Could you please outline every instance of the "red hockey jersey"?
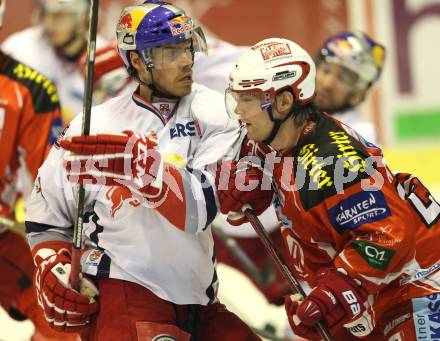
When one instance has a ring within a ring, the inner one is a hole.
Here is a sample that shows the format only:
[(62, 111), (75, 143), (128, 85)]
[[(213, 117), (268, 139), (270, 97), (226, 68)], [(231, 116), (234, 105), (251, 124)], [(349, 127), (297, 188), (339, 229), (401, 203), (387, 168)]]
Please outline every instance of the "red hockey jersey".
[[(345, 269), (350, 277), (358, 279), (369, 293), (368, 308), (362, 316), (346, 326), (357, 336), (367, 335), (374, 327), (375, 323), (389, 307), (402, 301), (440, 291), (440, 252), (436, 251), (440, 243), (440, 206), (418, 179), (406, 174), (394, 174), (387, 168), (380, 149), (364, 139), (355, 131), (323, 113), (317, 122), (307, 126), (298, 144), (293, 150), (276, 155), (273, 171), (276, 196), (274, 202), (280, 220), (283, 224), (282, 233), (290, 255), (289, 266), (296, 275), (314, 287), (314, 276), (319, 268), (333, 267)], [(267, 155), (267, 146), (256, 145), (253, 141), (245, 141), (245, 153), (252, 149), (254, 154)]]

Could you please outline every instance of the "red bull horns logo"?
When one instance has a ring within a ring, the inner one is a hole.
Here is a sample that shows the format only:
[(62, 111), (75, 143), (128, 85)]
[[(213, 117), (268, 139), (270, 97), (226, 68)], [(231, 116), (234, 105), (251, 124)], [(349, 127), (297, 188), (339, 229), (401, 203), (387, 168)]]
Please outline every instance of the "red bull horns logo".
[(130, 205), (134, 207), (138, 207), (141, 203), (140, 201), (134, 198), (130, 190), (124, 187), (120, 186), (113, 186), (108, 189), (105, 196), (111, 202), (111, 206), (110, 211), (112, 217), (114, 217), (117, 212), (122, 207), (123, 203), (127, 201)]
[(118, 28), (121, 29), (129, 29), (133, 27), (133, 22), (132, 18), (131, 13), (127, 13), (121, 17), (118, 24)]

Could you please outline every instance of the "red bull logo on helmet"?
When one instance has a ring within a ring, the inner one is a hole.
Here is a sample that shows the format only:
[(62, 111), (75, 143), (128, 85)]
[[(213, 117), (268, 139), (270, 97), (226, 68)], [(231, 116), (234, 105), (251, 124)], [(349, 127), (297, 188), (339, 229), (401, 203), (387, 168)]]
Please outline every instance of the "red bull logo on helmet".
[(121, 14), (117, 27), (118, 30), (124, 30), (128, 32), (135, 32), (137, 29), (139, 25), (147, 13), (146, 13), (145, 9), (131, 9)]
[(168, 24), (171, 30), (172, 35), (174, 36), (179, 35), (185, 32), (190, 31), (194, 28), (194, 25), (192, 20), (190, 17), (182, 15), (182, 16), (177, 17), (172, 19), (168, 21)]
[(282, 56), (287, 55), (291, 55), (291, 51), (289, 46), (287, 43), (281, 42), (275, 42), (271, 43), (264, 43), (253, 47), (251, 48), (255, 50), (259, 49), (263, 58), (265, 61), (271, 59)]
[(133, 197), (133, 194), (127, 188), (120, 186), (113, 186), (108, 189), (105, 195), (106, 199), (110, 201), (111, 205), (110, 212), (112, 217), (114, 217), (116, 213), (120, 210), (124, 203), (124, 202), (128, 202), (128, 204), (134, 207), (140, 206), (141, 202)]
[(118, 24), (118, 28), (123, 29), (128, 29), (132, 28), (133, 22), (132, 18), (130, 13), (123, 15), (120, 19)]

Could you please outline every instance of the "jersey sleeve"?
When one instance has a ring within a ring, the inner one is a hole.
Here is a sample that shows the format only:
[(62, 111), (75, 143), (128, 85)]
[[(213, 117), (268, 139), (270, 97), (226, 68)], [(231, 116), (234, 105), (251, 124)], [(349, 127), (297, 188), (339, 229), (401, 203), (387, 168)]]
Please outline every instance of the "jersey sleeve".
[(23, 114), (18, 129), (18, 149), (22, 171), (21, 173), (26, 179), (21, 180), (25, 191), (25, 196), (29, 195), (32, 188), (32, 184), (37, 175), (38, 169), (41, 166), (51, 147), (55, 142), (58, 135), (61, 129), (61, 113), (59, 103), (57, 99), (50, 107), (41, 107), (41, 96), (35, 96), (25, 95), (23, 99)]
[[(196, 116), (200, 138), (198, 145), (190, 156), (186, 168), (176, 168), (169, 166), (167, 175), (176, 183), (175, 190), (169, 191), (167, 199), (156, 209), (176, 227), (188, 233), (197, 233), (205, 230), (212, 222), (218, 213), (218, 201), (215, 186), (215, 169), (219, 160), (234, 152), (233, 147), (239, 136), (238, 122), (229, 118), (222, 103), (221, 95), (215, 93), (216, 98), (211, 102), (210, 111), (216, 116)], [(209, 105), (201, 99), (195, 100), (192, 106), (193, 113), (203, 112), (203, 105)]]
[[(72, 240), (73, 226), (76, 209), (76, 199), (77, 187), (68, 182), (63, 165), (63, 159), (65, 151), (56, 143), (51, 149), (49, 154), (45, 161), (39, 170), (30, 198), (28, 200), (26, 210), (26, 228), (27, 236), (31, 249), (42, 242), (55, 241), (65, 241), (69, 242)], [(91, 208), (92, 203), (95, 199), (100, 187), (95, 185), (85, 185), (85, 197), (84, 212)], [(70, 126), (62, 135), (67, 136), (80, 135), (81, 117), (77, 116), (72, 122)]]

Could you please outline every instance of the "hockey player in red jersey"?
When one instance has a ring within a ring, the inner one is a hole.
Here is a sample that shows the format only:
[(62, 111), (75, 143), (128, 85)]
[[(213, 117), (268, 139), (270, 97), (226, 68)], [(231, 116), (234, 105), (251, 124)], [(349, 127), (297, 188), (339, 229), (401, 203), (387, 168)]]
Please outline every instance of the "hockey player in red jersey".
[(437, 339), (439, 335), (440, 280), (440, 255), (436, 248), (440, 241), (439, 219), (440, 206), (418, 179), (406, 174), (395, 175), (387, 168), (380, 149), (364, 139), (353, 129), (315, 108), (312, 104), (315, 93), (315, 66), (311, 58), (300, 46), (286, 39), (273, 38), (259, 42), (242, 55), (230, 74), (230, 86), (226, 95), (227, 110), (242, 122), (247, 136), (242, 145), (242, 156), (253, 155), (242, 161), (225, 161), (217, 172), (217, 183), (221, 210), (235, 223), (245, 222), (246, 218), (241, 212), (243, 205), (250, 204), (258, 215), (272, 201), (283, 224), (282, 231), (286, 248), (291, 256), (288, 260), (291, 269), (299, 279), (306, 280), (313, 289), (306, 297), (288, 296), (285, 303), (288, 320), (295, 333), (309, 339), (320, 339), (313, 325), (322, 320), (335, 336), (344, 326), (356, 337), (372, 340), (396, 340)]
[[(44, 311), (53, 328), (64, 331), (80, 330), (85, 338), (95, 340), (152, 340), (167, 339), (190, 340), (259, 340), (258, 336), (235, 315), (228, 311), (217, 299), (218, 278), (215, 268), (215, 256), (210, 225), (217, 213), (214, 167), (239, 137), (238, 124), (226, 114), (223, 95), (192, 82), (192, 68), (195, 53), (206, 51), (203, 31), (179, 8), (163, 1), (147, 1), (140, 5), (127, 7), (122, 11), (117, 26), (118, 49), (129, 73), (139, 84), (135, 92), (115, 97), (91, 110), (91, 136), (80, 136), (81, 117), (74, 119), (60, 144), (62, 148), (53, 148), (40, 171), (28, 207), (26, 223), (29, 241), (37, 268), (35, 279), (37, 294), (45, 304)], [(72, 229), (75, 206), (75, 191), (77, 182), (85, 185), (84, 241), (87, 247), (82, 256), (82, 282), (94, 298), (87, 297), (71, 289), (69, 282)]]
[[(0, 51), (0, 213), (0, 217), (14, 221), (14, 208), (20, 193), (26, 197), (31, 193), (33, 181), (51, 145), (55, 142), (61, 127), (61, 121), (58, 95), (53, 84), (41, 74)], [(17, 320), (31, 319), (35, 327), (35, 331), (32, 337), (32, 341), (43, 341), (58, 340), (63, 336), (49, 328), (42, 312), (38, 306), (32, 282), (34, 266), (29, 247), (22, 236), (10, 230), (0, 223), (0, 297), (0, 304), (11, 317)], [(5, 0), (0, 0), (0, 28), (2, 24), (3, 14), (6, 5)], [(70, 335), (66, 340), (77, 340), (76, 335)], [(16, 187), (19, 180), (20, 190)]]

